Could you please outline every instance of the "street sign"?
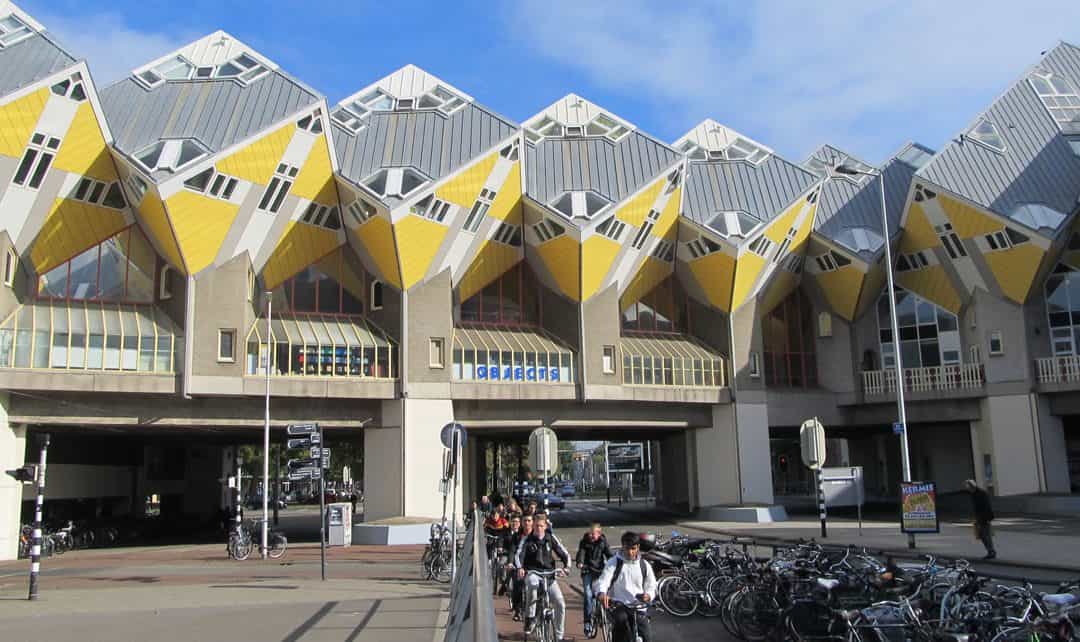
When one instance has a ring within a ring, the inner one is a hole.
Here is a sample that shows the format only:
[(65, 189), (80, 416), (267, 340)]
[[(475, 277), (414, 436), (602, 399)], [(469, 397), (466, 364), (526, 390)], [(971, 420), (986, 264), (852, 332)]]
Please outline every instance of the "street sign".
[(314, 458), (301, 458), (297, 459), (289, 459), (286, 466), (291, 470), (314, 467), (319, 466), (319, 460)]
[(309, 423), (305, 424), (290, 424), (287, 428), (287, 432), (289, 436), (302, 435), (310, 435), (318, 432), (318, 424), (314, 423)]
[(817, 470), (824, 466), (826, 460), (825, 429), (818, 420), (814, 418), (803, 422), (800, 429), (801, 453), (803, 463), (810, 469)]
[(458, 432), (459, 446), (464, 447), (467, 435), (465, 428), (459, 423), (453, 422), (443, 426), (440, 433), (440, 440), (443, 446), (448, 449), (453, 449), (452, 436), (455, 431)]
[(290, 481), (298, 481), (311, 479), (316, 480), (321, 478), (319, 469), (315, 468), (303, 468), (290, 471), (288, 476)]
[(310, 457), (314, 459), (320, 458), (325, 459), (330, 459), (331, 449), (328, 447), (324, 447), (312, 446), (310, 449)]
[(545, 476), (552, 475), (558, 472), (558, 442), (556, 434), (550, 428), (540, 427), (531, 432), (529, 439), (529, 460), (530, 468), (535, 472)]
[(313, 433), (305, 437), (287, 439), (287, 448), (290, 449), (306, 448), (310, 446), (318, 446), (321, 442), (321, 435), (318, 433)]
[(904, 432), (904, 424), (900, 422), (894, 422), (892, 426), (893, 426), (893, 433), (896, 435), (902, 435)]

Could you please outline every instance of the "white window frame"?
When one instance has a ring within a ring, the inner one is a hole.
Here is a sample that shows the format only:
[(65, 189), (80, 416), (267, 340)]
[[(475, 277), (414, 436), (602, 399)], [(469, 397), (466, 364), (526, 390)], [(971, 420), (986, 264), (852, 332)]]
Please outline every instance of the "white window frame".
[[(980, 117), (970, 129), (966, 133), (965, 138), (968, 139), (981, 146), (996, 153), (1002, 154), (1007, 150), (1007, 146), (1001, 134), (1001, 131), (995, 123), (984, 117)], [(976, 133), (976, 130), (984, 123), (993, 130), (993, 134), (986, 134)], [(990, 135), (995, 136), (1000, 143), (1000, 146), (983, 139)]]
[(469, 233), (476, 233), (479, 229), (487, 213), (490, 209), (497, 194), (498, 193), (485, 187), (481, 189), (479, 194), (464, 222), (462, 230)]
[(764, 234), (762, 234), (749, 243), (748, 250), (752, 253), (763, 258), (768, 258), (770, 251), (775, 243)]
[(86, 89), (80, 74), (76, 73), (70, 77), (54, 84), (50, 87), (50, 91), (55, 95), (69, 99), (75, 102), (85, 102), (87, 99)]
[(136, 196), (134, 203), (135, 205), (142, 200), (149, 188), (149, 187), (145, 180), (136, 173), (133, 172), (128, 174), (127, 181), (129, 187)]
[(614, 345), (602, 345), (602, 370), (603, 374), (613, 375), (616, 374), (616, 351)]
[[(135, 73), (134, 77), (139, 83), (150, 89), (154, 88), (170, 80), (190, 80), (194, 75), (197, 67), (189, 59), (179, 55), (174, 55), (163, 61)], [(189, 69), (183, 77), (169, 78), (165, 77), (167, 73), (184, 66)], [(151, 74), (155, 78), (148, 78)]]
[(613, 215), (606, 218), (596, 226), (595, 231), (600, 235), (613, 241), (619, 241), (627, 225), (627, 224)]
[(956, 260), (968, 257), (968, 253), (957, 233), (955, 231), (951, 223), (947, 222), (939, 226), (934, 226), (941, 242), (951, 259)]
[[(235, 363), (236, 359), (236, 345), (237, 333), (236, 329), (227, 328), (223, 328), (218, 330), (217, 359), (218, 363)], [(232, 355), (224, 355), (222, 351), (223, 344), (222, 341), (226, 335), (231, 336), (231, 341)]]
[[(992, 330), (988, 336), (988, 354), (992, 357), (997, 356), (1001, 356), (1005, 354), (1005, 349), (1003, 336), (1003, 332), (1000, 330)], [(995, 341), (997, 344), (997, 349), (995, 349)]]
[(300, 169), (285, 163), (279, 163), (275, 173), (260, 199), (256, 210), (272, 214), (277, 214), (284, 203)]
[(777, 251), (773, 256), (772, 261), (774, 264), (778, 263), (784, 259), (793, 241), (797, 234), (797, 228), (790, 228), (786, 234)]
[[(132, 155), (132, 159), (144, 170), (151, 175), (156, 171), (166, 171), (174, 174), (206, 157), (208, 153), (205, 147), (192, 138), (178, 138), (161, 140), (147, 145)], [(162, 149), (153, 167), (148, 166), (140, 157), (148, 149), (162, 144)], [(181, 151), (185, 143), (190, 143), (200, 150), (199, 154), (182, 163), (179, 163)]]
[[(124, 210), (126, 206), (126, 200), (123, 195), (123, 191), (118, 182), (108, 183), (84, 176), (79, 179), (74, 188), (68, 195), (68, 199), (116, 210)], [(119, 206), (109, 205), (104, 202), (109, 194), (114, 189), (119, 191), (122, 202)]]
[(255, 271), (249, 268), (247, 275), (247, 300), (250, 302), (254, 302), (255, 298), (257, 282), (257, 277)]
[(172, 299), (173, 294), (169, 285), (169, 278), (172, 268), (167, 264), (162, 266), (159, 275), (158, 298), (163, 301)]
[[(52, 164), (62, 145), (61, 138), (40, 132), (34, 132), (17, 166), (12, 178), (12, 184), (33, 191), (38, 190), (44, 181)], [(18, 176), (22, 172), (23, 177), (20, 183)], [(21, 171), (26, 167), (25, 174)]]
[(382, 310), (384, 306), (385, 286), (380, 280), (375, 279), (371, 281), (369, 288), (369, 310), (374, 311)]
[(434, 194), (430, 194), (411, 205), (409, 209), (410, 213), (432, 221), (438, 223), (448, 225), (453, 221), (452, 216), (448, 219), (451, 209), (451, 203), (438, 198)]
[(748, 361), (748, 370), (750, 378), (760, 378), (761, 374), (759, 356), (757, 351), (750, 351)]
[(659, 260), (670, 263), (674, 261), (674, 249), (675, 245), (674, 241), (665, 240), (661, 240), (654, 249), (651, 256)]
[(434, 369), (445, 369), (445, 339), (442, 337), (429, 337), (429, 368)]
[(838, 268), (830, 252), (826, 253), (815, 257), (815, 261), (818, 267), (820, 272), (829, 272), (837, 270)]
[(631, 244), (634, 249), (641, 250), (644, 246), (649, 236), (660, 216), (660, 212), (654, 209), (650, 209), (642, 226), (638, 230)]
[(520, 230), (520, 226), (505, 222), (500, 223), (492, 237), (493, 241), (506, 245), (514, 247), (520, 247), (522, 242)]
[[(196, 193), (202, 194), (225, 201), (231, 201), (239, 184), (239, 179), (219, 172), (215, 168), (210, 167), (187, 178), (183, 184), (184, 188)], [(204, 175), (210, 175), (205, 184), (201, 189), (197, 183), (191, 182)]]
[(818, 336), (824, 338), (833, 336), (833, 322), (832, 315), (827, 311), (822, 311), (818, 313)]
[(34, 35), (35, 31), (19, 17), (12, 13), (0, 19), (0, 49), (6, 48)]
[(559, 237), (565, 234), (565, 229), (562, 225), (555, 223), (547, 218), (545, 218), (533, 225), (533, 229), (541, 244)]
[[(1064, 129), (1064, 125), (1077, 123), (1077, 117), (1070, 114), (1070, 112), (1080, 113), (1080, 98), (1075, 87), (1067, 77), (1044, 71), (1034, 71), (1028, 78), (1029, 83), (1048, 112), (1060, 128)], [(1041, 92), (1032, 78), (1037, 77), (1049, 87), (1050, 93)], [(1066, 90), (1056, 87), (1056, 80), (1066, 86)]]
[(18, 269), (19, 258), (17, 253), (14, 248), (9, 248), (5, 254), (5, 259), (3, 279), (3, 284), (9, 287), (13, 287)]
[(375, 207), (363, 200), (358, 198), (351, 203), (346, 209), (356, 222), (358, 226), (362, 225), (376, 216), (377, 212)]

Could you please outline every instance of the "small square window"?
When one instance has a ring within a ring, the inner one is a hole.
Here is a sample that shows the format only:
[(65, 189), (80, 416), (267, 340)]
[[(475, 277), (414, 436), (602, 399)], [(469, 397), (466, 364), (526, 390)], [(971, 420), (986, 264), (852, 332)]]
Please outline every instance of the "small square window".
[(166, 265), (161, 268), (159, 279), (159, 300), (168, 300), (172, 298), (172, 271), (170, 266)]
[(4, 285), (11, 287), (13, 285), (18, 266), (18, 256), (14, 249), (9, 248), (6, 254), (5, 258), (3, 278)]
[(383, 282), (376, 280), (371, 282), (370, 303), (370, 309), (373, 311), (383, 309)]
[(749, 354), (749, 359), (748, 368), (750, 377), (755, 378), (760, 377), (760, 367), (758, 353), (752, 350)]
[(221, 329), (219, 332), (218, 362), (235, 362), (235, 349), (236, 329)]
[(819, 337), (833, 337), (832, 326), (832, 317), (830, 313), (826, 312), (821, 312), (818, 316), (818, 331)]
[(969, 359), (970, 363), (977, 364), (981, 363), (981, 355), (980, 346), (976, 345), (971, 345), (969, 348)]
[(247, 276), (247, 301), (255, 301), (256, 283), (257, 285), (256, 275), (253, 270), (249, 270)]
[(615, 374), (615, 346), (611, 345), (604, 345), (602, 353), (602, 370), (604, 374)]
[(993, 331), (990, 333), (989, 344), (989, 354), (992, 356), (999, 356), (1004, 354), (1003, 333), (1000, 331)]
[(444, 339), (441, 337), (433, 337), (429, 339), (429, 367), (441, 369), (445, 367), (444, 356)]

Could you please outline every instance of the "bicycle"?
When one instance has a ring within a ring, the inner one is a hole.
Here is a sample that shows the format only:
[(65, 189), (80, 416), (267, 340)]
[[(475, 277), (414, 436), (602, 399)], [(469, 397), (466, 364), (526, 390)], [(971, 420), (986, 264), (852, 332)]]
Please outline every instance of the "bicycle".
[(230, 533), (226, 546), (226, 550), (229, 558), (238, 561), (246, 560), (250, 555), (253, 545), (252, 539), (248, 530), (238, 522)]
[[(639, 624), (638, 615), (641, 614), (647, 617), (648, 609), (652, 606), (651, 602), (642, 601), (642, 595), (637, 595), (635, 601), (631, 603), (627, 603), (611, 600), (610, 611), (622, 610), (626, 612), (627, 618), (631, 634), (630, 638), (631, 642), (640, 642), (641, 640), (639, 629)], [(603, 632), (605, 636), (605, 642), (609, 642), (614, 639), (614, 627), (613, 618), (604, 615), (607, 622), (607, 630)], [(606, 611), (607, 609), (599, 609)]]
[[(550, 606), (548, 592), (549, 582), (553, 582), (559, 577), (563, 577), (568, 574), (565, 569), (557, 569), (550, 571), (543, 571), (531, 570), (527, 572), (526, 578), (530, 575), (535, 575), (543, 579), (543, 584), (538, 594), (533, 618), (525, 618), (524, 633), (524, 639), (536, 642), (560, 642), (556, 636), (554, 608)], [(530, 605), (526, 603), (525, 607), (526, 614), (530, 611)], [(526, 601), (528, 603), (528, 591), (526, 587)], [(530, 637), (530, 622), (533, 626)]]

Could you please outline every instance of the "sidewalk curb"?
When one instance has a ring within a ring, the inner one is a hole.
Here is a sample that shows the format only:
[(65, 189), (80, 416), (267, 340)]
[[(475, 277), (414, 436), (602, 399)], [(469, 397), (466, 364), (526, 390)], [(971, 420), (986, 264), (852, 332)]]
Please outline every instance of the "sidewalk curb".
[[(773, 542), (788, 545), (807, 540), (803, 538), (749, 536), (737, 531), (730, 531), (681, 522), (676, 522), (680, 527), (736, 538), (747, 538), (760, 545), (771, 546)], [(968, 560), (981, 566), (998, 566), (1008, 568), (1029, 569), (1080, 574), (1080, 567), (1034, 563), (1017, 562), (999, 559), (991, 560), (983, 560)], [(901, 549), (866, 547), (894, 557), (917, 559), (929, 554), (941, 560), (968, 559), (946, 554), (938, 554), (928, 549)], [(840, 543), (821, 542), (814, 539), (820, 546), (841, 548), (849, 545)]]

